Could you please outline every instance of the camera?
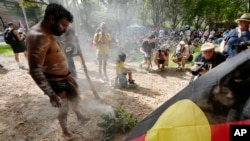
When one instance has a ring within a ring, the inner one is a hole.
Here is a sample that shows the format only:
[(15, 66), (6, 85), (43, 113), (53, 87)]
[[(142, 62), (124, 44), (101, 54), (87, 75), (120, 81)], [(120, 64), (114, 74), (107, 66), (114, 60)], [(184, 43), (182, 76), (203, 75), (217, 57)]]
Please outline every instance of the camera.
[(246, 41), (248, 42), (239, 43), (241, 44), (236, 44), (232, 45), (231, 49), (237, 51), (235, 52), (240, 53), (242, 51), (249, 48), (247, 47), (250, 46), (250, 41)]
[(210, 63), (206, 63), (202, 62), (204, 63), (196, 63), (199, 67), (192, 71), (191, 71), (193, 75), (197, 75), (201, 72), (199, 71), (202, 71), (202, 68), (206, 68), (204, 69), (209, 70), (210, 68), (211, 63), (210, 65)]

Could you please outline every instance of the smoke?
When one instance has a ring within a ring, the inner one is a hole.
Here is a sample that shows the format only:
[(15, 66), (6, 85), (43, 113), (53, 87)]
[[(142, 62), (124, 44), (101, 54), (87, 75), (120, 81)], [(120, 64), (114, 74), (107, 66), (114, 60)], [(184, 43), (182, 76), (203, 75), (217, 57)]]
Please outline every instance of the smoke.
[(99, 116), (103, 114), (107, 114), (112, 116), (116, 116), (114, 114), (114, 108), (113, 110), (112, 106), (100, 103), (99, 101), (93, 100), (87, 100), (85, 101), (84, 101), (80, 103), (80, 107), (84, 114), (84, 115), (91, 116)]

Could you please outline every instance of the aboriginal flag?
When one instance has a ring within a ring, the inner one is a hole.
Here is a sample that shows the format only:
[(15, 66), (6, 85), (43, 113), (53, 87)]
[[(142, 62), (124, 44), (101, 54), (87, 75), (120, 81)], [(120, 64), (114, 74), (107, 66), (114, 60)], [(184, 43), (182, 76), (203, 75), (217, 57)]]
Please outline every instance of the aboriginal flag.
[(127, 136), (126, 140), (131, 141), (230, 141), (230, 125), (250, 125), (250, 102), (249, 98), (250, 92), (250, 49), (247, 49), (236, 56), (224, 62), (189, 84), (189, 85), (159, 107), (136, 125)]

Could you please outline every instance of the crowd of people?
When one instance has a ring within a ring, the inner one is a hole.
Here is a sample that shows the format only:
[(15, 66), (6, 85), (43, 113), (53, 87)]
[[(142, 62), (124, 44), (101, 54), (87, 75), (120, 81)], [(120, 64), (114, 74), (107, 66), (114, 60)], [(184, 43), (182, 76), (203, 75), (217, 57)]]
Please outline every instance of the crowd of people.
[[(8, 29), (11, 33), (15, 41), (9, 43), (13, 50), (17, 64), (21, 68), (19, 60), (19, 53), (23, 52), (26, 59), (28, 60), (29, 72), (34, 81), (49, 98), (53, 107), (58, 107), (59, 110), (58, 119), (63, 132), (63, 137), (69, 140), (75, 138), (75, 135), (70, 132), (67, 127), (67, 116), (70, 105), (80, 122), (84, 122), (88, 120), (79, 110), (79, 104), (80, 98), (78, 92), (78, 86), (75, 80), (77, 77), (77, 73), (73, 57), (78, 55), (82, 56), (79, 42), (74, 31), (70, 25), (73, 21), (73, 16), (69, 11), (59, 4), (52, 3), (47, 6), (43, 19), (29, 30), (26, 38), (20, 35), (12, 22), (8, 23)], [(249, 26), (250, 22), (250, 13), (246, 13), (236, 20), (238, 27), (230, 31), (223, 33), (220, 45), (220, 50), (216, 52), (215, 39), (215, 31), (206, 31), (202, 34), (199, 32), (191, 32), (189, 26), (186, 26), (185, 30), (181, 31), (176, 41), (172, 33), (168, 34), (161, 28), (158, 33), (152, 33), (147, 35), (145, 39), (134, 40), (122, 38), (119, 42), (116, 66), (116, 81), (122, 86), (129, 84), (135, 84), (135, 80), (133, 80), (131, 69), (125, 67), (125, 62), (126, 58), (131, 56), (130, 51), (133, 50), (129, 47), (134, 46), (135, 50), (142, 54), (141, 58), (142, 62), (139, 65), (141, 69), (146, 64), (146, 70), (151, 71), (154, 64), (160, 72), (168, 67), (170, 59), (176, 64), (178, 69), (183, 70), (188, 62), (192, 62), (190, 69), (194, 75), (202, 75), (228, 59), (231, 59), (240, 52), (234, 45), (236, 44), (240, 45), (250, 40)], [(107, 64), (109, 56), (109, 51), (113, 39), (110, 33), (108, 33), (106, 22), (102, 22), (93, 36), (93, 44), (96, 48), (96, 58), (98, 66), (99, 79), (103, 82), (109, 80), (107, 69)], [(201, 45), (200, 53), (193, 59), (193, 50), (197, 45), (196, 38)], [(179, 43), (172, 44), (171, 40)], [(171, 51), (173, 55), (170, 57)]]

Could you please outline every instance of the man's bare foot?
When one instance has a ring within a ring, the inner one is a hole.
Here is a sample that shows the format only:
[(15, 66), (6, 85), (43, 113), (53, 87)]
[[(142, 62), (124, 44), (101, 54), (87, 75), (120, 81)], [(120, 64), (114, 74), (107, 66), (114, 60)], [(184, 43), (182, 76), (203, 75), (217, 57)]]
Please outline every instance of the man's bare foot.
[(79, 137), (78, 135), (70, 133), (63, 133), (62, 136), (63, 137), (68, 141), (70, 141)]

